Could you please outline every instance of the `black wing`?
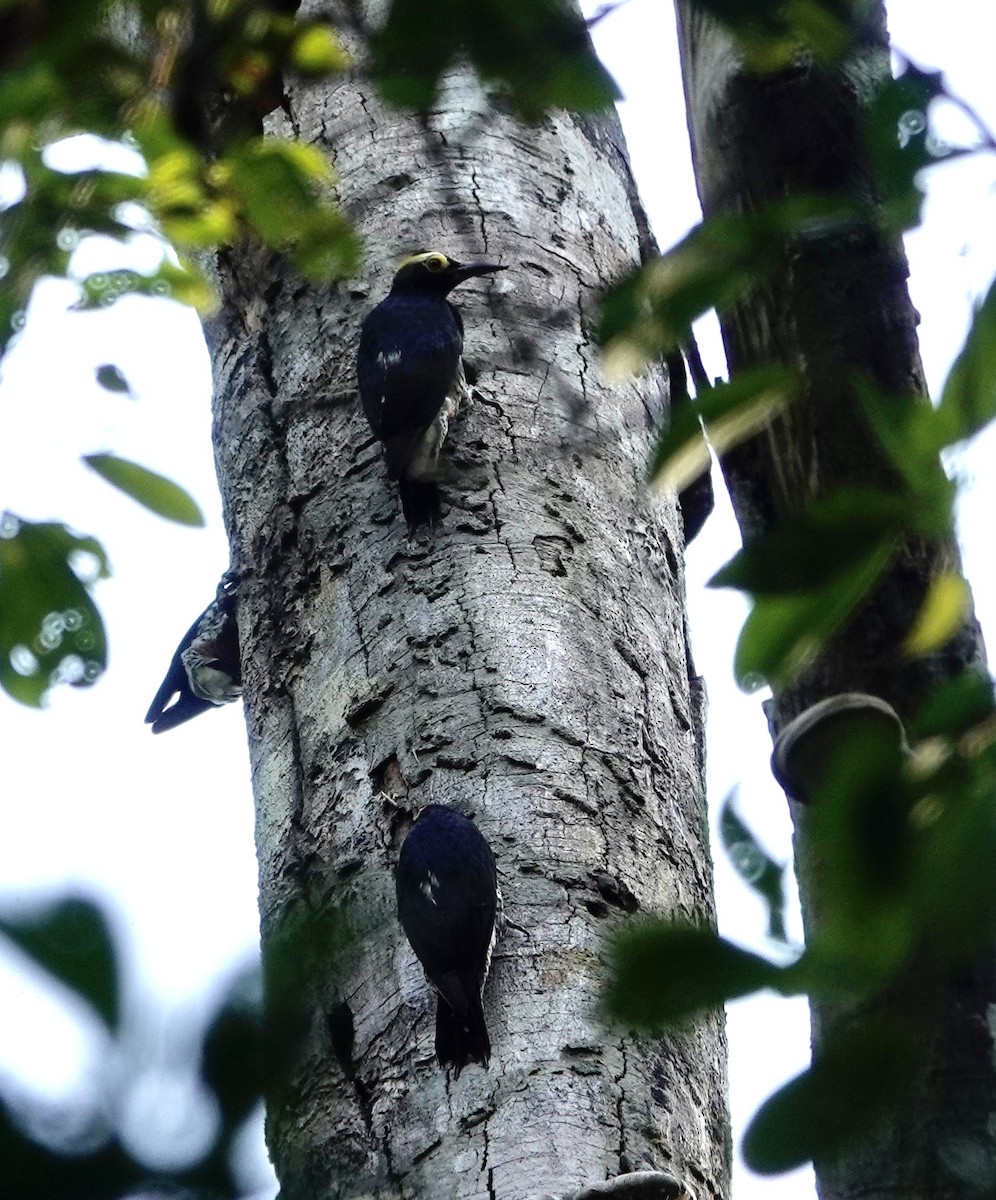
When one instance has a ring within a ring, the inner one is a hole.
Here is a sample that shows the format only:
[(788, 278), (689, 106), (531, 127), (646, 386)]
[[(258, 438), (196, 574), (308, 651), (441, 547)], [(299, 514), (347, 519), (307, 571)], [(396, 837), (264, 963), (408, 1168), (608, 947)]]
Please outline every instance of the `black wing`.
[(184, 634), (171, 660), (168, 671), (147, 712), (145, 722), (151, 724), (153, 734), (166, 731), (233, 697), (227, 694), (213, 701), (196, 693), (184, 656), (194, 646), (203, 667), (213, 667), (226, 673), (234, 684), (241, 684), (237, 623), (237, 577), (234, 572), (227, 572), (222, 578), (214, 599)]
[(373, 310), (363, 323), (358, 354), (358, 383), (364, 409), (374, 435), (384, 442), (426, 429), (440, 410), (456, 375), (463, 343), (461, 324), (453, 306), (439, 298), (390, 296)]
[[(165, 677), (153, 699), (145, 718), (145, 722), (151, 724), (153, 733), (159, 733), (181, 724), (213, 706), (193, 694), (182, 659), (183, 651), (192, 644), (197, 636), (204, 614), (202, 613), (186, 632), (174, 654)], [(176, 695), (177, 701), (170, 705)]]

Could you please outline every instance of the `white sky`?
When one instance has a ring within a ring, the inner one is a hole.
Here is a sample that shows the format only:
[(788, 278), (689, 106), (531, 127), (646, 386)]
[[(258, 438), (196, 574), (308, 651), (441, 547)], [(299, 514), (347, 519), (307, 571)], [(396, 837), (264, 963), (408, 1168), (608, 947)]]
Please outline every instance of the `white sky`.
[[(97, 593), (111, 636), (111, 665), (104, 679), (90, 692), (57, 692), (47, 714), (24, 710), (0, 694), (0, 748), (4, 763), (4, 836), (0, 841), (0, 902), (74, 883), (112, 903), (129, 955), (130, 1011), (154, 1013), (163, 1030), (204, 1011), (205, 999), (254, 952), (258, 934), (251, 800), (241, 707), (232, 705), (158, 738), (141, 721), (182, 631), (210, 598), (227, 557), (211, 455), (208, 365), (194, 315), (168, 303), (127, 300), (106, 314), (67, 313), (71, 291), (53, 284), (34, 299), (23, 339), (4, 365), (0, 399), (0, 505), (31, 519), (61, 519), (104, 540), (116, 573)], [(738, 545), (732, 517), (723, 503), (687, 556), (695, 660), (709, 685), (709, 792), (714, 805), (739, 784), (742, 811), (781, 859), (790, 857), (790, 830), (784, 800), (767, 772), (769, 745), (758, 696), (744, 697), (732, 684), (730, 662), (744, 606), (734, 593), (708, 592), (702, 584)], [(622, 110), (638, 180), (661, 245), (670, 245), (697, 221), (671, 12), (660, 0), (634, 0), (598, 26), (598, 46), (628, 96)], [(984, 291), (996, 267), (996, 159), (991, 156), (932, 171), (926, 229), (909, 240), (914, 301), (920, 312), (924, 363), (935, 395), (965, 333), (972, 301)], [(990, 59), (996, 40), (996, 7), (966, 0), (931, 7), (909, 0), (891, 6), (894, 43), (920, 65), (945, 68), (950, 85), (996, 127), (996, 88)], [(85, 1058), (104, 1058), (17, 966), (0, 964), (0, 1071), (62, 1093), (73, 1087)], [(740, 1129), (761, 1100), (806, 1062), (809, 1028), (804, 1004), (764, 998), (734, 1005), (729, 1016), (734, 1130)], [(191, 532), (148, 515), (78, 464), (79, 454), (108, 449), (175, 477), (197, 497), (208, 519), (207, 531)], [(991, 520), (996, 507), (995, 436), (991, 434), (955, 465), (973, 487), (963, 506), (966, 563), (984, 625), (996, 629), (996, 564), (992, 555)], [(740, 941), (763, 946), (764, 912), (719, 857), (717, 883), (723, 929)], [(738, 1167), (736, 1200), (804, 1200), (813, 1194), (809, 1172), (774, 1180), (756, 1180)], [(94, 382), (94, 367), (114, 361), (132, 384), (138, 399), (107, 394)], [(176, 1075), (159, 1062), (158, 1095), (144, 1097), (162, 1127), (176, 1089)], [(702, 338), (710, 375), (724, 371), (714, 338)]]

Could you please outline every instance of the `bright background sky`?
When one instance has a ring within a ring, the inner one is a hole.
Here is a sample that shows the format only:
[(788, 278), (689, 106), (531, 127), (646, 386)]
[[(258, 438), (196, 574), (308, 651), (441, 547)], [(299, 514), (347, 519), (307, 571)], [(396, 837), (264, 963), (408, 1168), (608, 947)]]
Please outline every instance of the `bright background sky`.
[[(128, 1019), (134, 1023), (133, 1044), (155, 1070), (131, 1098), (127, 1131), (144, 1153), (174, 1142), (195, 1149), (205, 1123), (204, 1101), (188, 1091), (188, 1065), (167, 1059), (162, 1047), (203, 1018), (210, 1000), (256, 951), (258, 930), (252, 808), (241, 706), (234, 704), (157, 738), (141, 722), (181, 633), (208, 601), (228, 560), (210, 446), (209, 369), (195, 316), (171, 303), (131, 299), (104, 313), (68, 313), (73, 289), (52, 283), (35, 295), (21, 341), (4, 364), (0, 394), (0, 505), (30, 519), (58, 519), (99, 536), (110, 554), (115, 578), (99, 587), (98, 600), (110, 631), (111, 661), (107, 675), (89, 692), (57, 691), (46, 714), (25, 710), (0, 694), (0, 748), (4, 764), (4, 835), (0, 842), (0, 904), (77, 887), (109, 904), (127, 956)], [(729, 506), (722, 500), (686, 562), (695, 657), (709, 687), (709, 793), (714, 809), (732, 788), (740, 787), (741, 811), (779, 859), (789, 860), (791, 833), (784, 799), (767, 772), (770, 747), (758, 696), (743, 696), (731, 681), (732, 648), (746, 608), (734, 593), (706, 591), (703, 583), (739, 544)], [(660, 243), (670, 246), (700, 217), (692, 179), (671, 10), (657, 0), (631, 0), (597, 27), (598, 47), (627, 95), (622, 111), (638, 180)], [(922, 315), (922, 350), (930, 387), (936, 395), (967, 328), (971, 308), (996, 270), (996, 159), (992, 155), (932, 170), (926, 227), (909, 240), (914, 303)], [(26, 973), (13, 953), (0, 967), (0, 1075), (67, 1098), (93, 1089), (84, 1081), (121, 1068), (117, 1060)], [(928, 6), (909, 0), (890, 6), (894, 44), (921, 66), (944, 68), (950, 86), (996, 127), (996, 89), (990, 57), (996, 41), (996, 7), (967, 0)], [(804, 1003), (762, 998), (733, 1005), (729, 1020), (734, 1128), (739, 1131), (759, 1102), (807, 1061), (808, 1021)], [(992, 552), (992, 518), (996, 508), (996, 437), (991, 433), (951, 466), (970, 485), (961, 509), (966, 566), (984, 626), (996, 629), (996, 560)], [(177, 479), (197, 497), (208, 519), (207, 530), (191, 532), (148, 515), (79, 464), (80, 453), (111, 450)], [(745, 944), (764, 947), (764, 912), (719, 857), (717, 883), (723, 930)], [(760, 1181), (738, 1167), (735, 1200), (804, 1200), (813, 1194), (810, 1174)], [(94, 381), (94, 368), (113, 361), (130, 381), (136, 398), (106, 393)], [(258, 1154), (247, 1154), (246, 1188), (273, 1195)], [(136, 263), (84, 247), (81, 271)], [(701, 334), (709, 374), (725, 371), (715, 334)], [(942, 132), (954, 141), (965, 128), (950, 112)]]

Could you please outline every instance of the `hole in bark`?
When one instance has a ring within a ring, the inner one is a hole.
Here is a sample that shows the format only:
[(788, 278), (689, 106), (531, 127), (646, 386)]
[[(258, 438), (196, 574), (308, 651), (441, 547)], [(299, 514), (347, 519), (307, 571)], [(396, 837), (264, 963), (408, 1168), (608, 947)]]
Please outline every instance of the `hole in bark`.
[(337, 875), (339, 879), (345, 879), (357, 873), (364, 864), (363, 858), (353, 858), (345, 860), (337, 869)]
[(369, 774), (370, 783), (374, 794), (391, 798), (407, 796), (407, 788), (396, 755), (391, 754), (372, 769)]
[(332, 1051), (344, 1074), (350, 1079), (353, 1075), (352, 1055), (355, 1037), (354, 1021), (349, 1005), (344, 1001), (337, 1004), (328, 1014), (327, 1023)]
[(617, 878), (603, 873), (593, 873), (592, 877), (599, 894), (606, 903), (631, 913), (639, 909), (639, 902), (625, 883)]
[(567, 1044), (562, 1047), (562, 1054), (570, 1058), (586, 1058), (598, 1055), (601, 1051), (601, 1047), (592, 1045), (575, 1045)]
[(355, 1031), (352, 1013), (348, 1004), (344, 1000), (333, 1007), (327, 1018), (327, 1026), (332, 1051), (344, 1075), (353, 1088), (359, 1108), (368, 1131), (372, 1128), (372, 1106), (369, 1088), (357, 1074), (353, 1061), (353, 1051), (355, 1039)]
[(599, 901), (590, 900), (585, 902), (585, 906), (590, 913), (595, 917), (599, 919), (603, 919), (609, 916), (609, 909), (605, 904)]
[[(536, 535), (533, 539), (533, 545), (538, 557), (540, 568), (554, 576), (565, 576), (567, 572), (565, 560), (569, 561), (572, 557), (574, 552), (573, 547), (567, 539), (554, 535)], [(561, 516), (557, 513), (552, 515)]]
[(345, 714), (346, 723), (353, 729), (367, 719), (382, 706), (393, 690), (393, 684), (382, 684), (375, 680), (371, 680), (362, 692), (353, 697), (350, 705)]

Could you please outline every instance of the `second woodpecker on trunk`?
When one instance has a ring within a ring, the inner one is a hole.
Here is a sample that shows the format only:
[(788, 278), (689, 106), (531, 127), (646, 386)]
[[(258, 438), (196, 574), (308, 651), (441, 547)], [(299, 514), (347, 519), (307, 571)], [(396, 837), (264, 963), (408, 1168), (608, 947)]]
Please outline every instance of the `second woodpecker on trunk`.
[(449, 806), (433, 804), (420, 811), (402, 846), (396, 870), (397, 899), (400, 922), (437, 995), (435, 1050), (440, 1065), (459, 1074), (468, 1061), (488, 1065), (491, 1048), (481, 1000), (502, 918), (502, 903), (494, 857), (489, 844), (474, 823)]
[(368, 314), (362, 326), (358, 355), (358, 382), (363, 408), (375, 436), (383, 443), (388, 476), (398, 482), (403, 513), (411, 536), (422, 526), (435, 527), (441, 516), (438, 457), (449, 426), (468, 390), (461, 359), (464, 330), (460, 312), (448, 299), (449, 293), (465, 280), (505, 269), (501, 265), (484, 262), (463, 264), (435, 250), (414, 255), (404, 261), (394, 277), (389, 295)]

